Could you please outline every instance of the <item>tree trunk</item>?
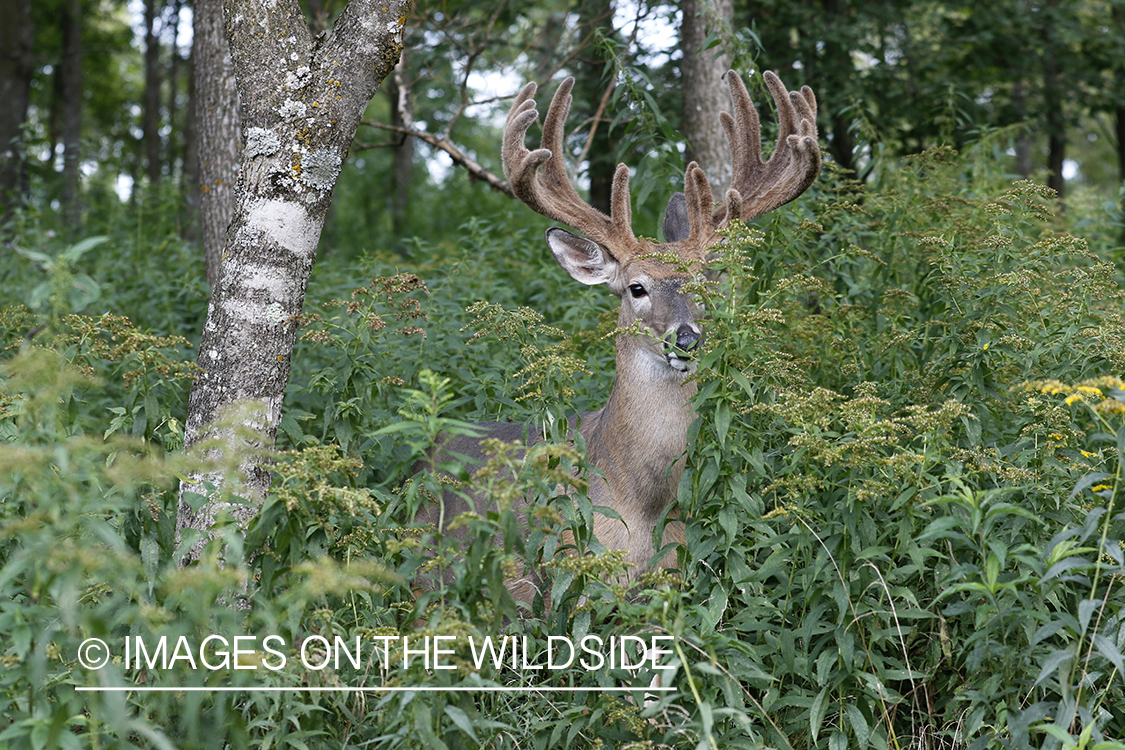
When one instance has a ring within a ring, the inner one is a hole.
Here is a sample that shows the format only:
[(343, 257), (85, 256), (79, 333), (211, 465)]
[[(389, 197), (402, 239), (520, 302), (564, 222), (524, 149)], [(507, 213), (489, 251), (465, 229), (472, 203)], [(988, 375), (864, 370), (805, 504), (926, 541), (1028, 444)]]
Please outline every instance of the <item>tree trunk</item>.
[(145, 0), (145, 52), (144, 56), (145, 76), (145, 94), (143, 116), (143, 143), (147, 176), (151, 187), (158, 185), (161, 172), (160, 147), (160, 99), (161, 77), (159, 67), (160, 43), (155, 31), (155, 24), (158, 0)]
[(198, 208), (207, 280), (213, 290), (218, 286), (222, 254), (234, 208), (234, 191), (238, 173), (241, 144), (238, 104), (238, 94), (228, 41), (224, 30), (222, 0), (195, 0), (193, 22), (192, 80), (194, 89), (192, 103), (197, 161), (197, 184), (194, 188)]
[(1065, 182), (1063, 175), (1063, 164), (1065, 159), (1066, 129), (1064, 93), (1060, 84), (1060, 69), (1057, 55), (1060, 45), (1055, 44), (1054, 29), (1056, 18), (1057, 2), (1047, 2), (1042, 9), (1039, 19), (1042, 24), (1042, 35), (1044, 42), (1045, 65), (1044, 70), (1044, 105), (1046, 117), (1046, 127), (1049, 140), (1048, 169), (1048, 186), (1056, 191), (1060, 201), (1064, 198)]
[[(823, 53), (819, 73), (828, 75), (827, 80), (820, 78), (815, 79), (820, 87), (831, 86), (844, 91), (846, 82), (854, 76), (854, 67), (851, 56), (851, 50), (832, 34), (824, 43)], [(829, 149), (838, 165), (851, 173), (856, 174), (855, 139), (851, 130), (852, 118), (844, 114), (838, 109), (830, 115), (832, 137), (829, 143)], [(829, 27), (847, 28), (854, 22), (850, 17), (851, 11), (847, 0), (822, 0), (822, 5), (829, 22)]]
[(717, 194), (721, 195), (729, 185), (732, 171), (730, 148), (719, 124), (719, 113), (730, 108), (729, 98), (723, 77), (732, 65), (732, 56), (721, 48), (703, 49), (709, 30), (714, 31), (718, 23), (725, 23), (728, 28), (733, 24), (733, 4), (731, 0), (681, 0), (683, 20), (680, 44), (683, 57), (681, 64), (683, 101), (682, 133), (686, 141), (685, 163), (697, 162), (704, 171)]
[[(1017, 137), (1015, 145), (1016, 154), (1015, 171), (1023, 179), (1029, 179), (1032, 169), (1032, 146), (1030, 136), (1026, 129), (1022, 129)], [(1023, 79), (1018, 79), (1013, 86), (1012, 100), (1017, 120), (1022, 121), (1026, 119), (1026, 104), (1025, 85)]]
[(26, 174), (22, 136), (27, 115), (33, 70), (32, 46), (33, 34), (30, 0), (0, 0), (0, 100), (6, 104), (0, 108), (0, 221), (6, 219), (14, 208), (22, 204), (26, 188)]
[[(607, 63), (595, 41), (597, 32), (607, 35), (612, 34), (614, 10), (612, 0), (581, 0), (578, 10), (581, 34), (587, 45), (577, 64), (575, 73), (576, 83), (574, 90), (575, 109), (591, 116), (596, 112), (603, 97), (609, 81), (603, 74)], [(615, 168), (614, 145), (609, 130), (609, 119), (603, 113), (601, 121), (591, 121), (590, 127), (595, 129), (588, 153), (589, 204), (604, 213), (609, 214), (613, 177)]]
[[(183, 165), (181, 173), (180, 193), (184, 214), (181, 232), (183, 239), (192, 243), (201, 241), (200, 220), (200, 187), (197, 124), (197, 98), (194, 77), (194, 50), (187, 59), (188, 77), (188, 94), (183, 133)], [(197, 14), (200, 0), (196, 0), (195, 11)]]
[(80, 0), (64, 0), (62, 5), (61, 26), (63, 45), (63, 53), (59, 74), (59, 99), (60, 139), (63, 145), (63, 185), (61, 200), (64, 223), (72, 233), (77, 228), (81, 219), (79, 166), (80, 162), (82, 97), (82, 45), (81, 41), (82, 9)]
[[(1125, 106), (1118, 106), (1115, 111), (1116, 121), (1117, 151), (1119, 166), (1119, 173), (1121, 182), (1125, 185)], [(1123, 196), (1121, 209), (1124, 216), (1125, 214), (1125, 196)], [(1123, 228), (1121, 241), (1125, 245), (1125, 228)]]
[[(213, 291), (197, 360), (202, 372), (192, 389), (185, 427), (185, 447), (212, 440), (223, 448), (209, 450), (238, 466), (244, 485), (239, 494), (252, 501), (260, 500), (269, 487), (270, 473), (256, 451), (274, 446), (297, 327), (317, 245), (337, 178), (365, 107), (399, 58), (410, 0), (350, 0), (330, 37), (312, 38), (296, 0), (276, 0), (270, 4), (224, 0), (224, 14), (240, 98), (244, 137), (235, 211), (226, 242), (221, 276)], [(251, 505), (226, 505), (214, 498), (195, 510), (185, 499), (185, 492), (202, 493), (202, 482), (222, 483), (219, 474), (195, 474), (182, 484), (177, 530), (194, 529), (206, 532), (224, 509), (243, 524), (257, 512)], [(235, 434), (242, 429), (254, 432), (258, 443), (248, 453)], [(206, 535), (192, 541), (186, 559), (193, 559), (205, 543)], [(230, 420), (224, 427), (215, 425), (223, 416)]]
[(1065, 136), (1052, 132), (1049, 137), (1048, 174), (1047, 186), (1055, 190), (1060, 201), (1065, 197), (1065, 179), (1063, 175), (1063, 167), (1065, 159), (1065, 153), (1066, 143)]
[[(1117, 94), (1118, 98), (1114, 113), (1115, 118), (1119, 175), (1121, 184), (1125, 185), (1125, 101), (1124, 94), (1118, 89)], [(1125, 28), (1125, 8), (1119, 3), (1113, 4), (1112, 16), (1119, 29)], [(1119, 76), (1125, 73), (1125, 61), (1118, 59), (1117, 72)], [(1125, 195), (1122, 195), (1121, 213), (1125, 216)], [(1121, 243), (1125, 244), (1125, 226), (1122, 227)]]
[(167, 112), (167, 120), (170, 131), (165, 152), (165, 161), (168, 166), (170, 175), (174, 175), (177, 158), (182, 158), (179, 141), (181, 141), (181, 127), (179, 121), (179, 104), (178, 100), (181, 69), (183, 62), (177, 42), (179, 23), (183, 0), (173, 0), (170, 21), (168, 26), (171, 31), (169, 46), (168, 80), (169, 84)]
[[(413, 172), (414, 138), (403, 134), (399, 143), (393, 147), (392, 198), (392, 227), (396, 238), (404, 237), (407, 230), (407, 215)], [(407, 53), (404, 51), (393, 75), (387, 79), (387, 92), (391, 102), (392, 113), (391, 120), (392, 126), (407, 128), (411, 126), (413, 109), (409, 88), (406, 84), (405, 71)]]

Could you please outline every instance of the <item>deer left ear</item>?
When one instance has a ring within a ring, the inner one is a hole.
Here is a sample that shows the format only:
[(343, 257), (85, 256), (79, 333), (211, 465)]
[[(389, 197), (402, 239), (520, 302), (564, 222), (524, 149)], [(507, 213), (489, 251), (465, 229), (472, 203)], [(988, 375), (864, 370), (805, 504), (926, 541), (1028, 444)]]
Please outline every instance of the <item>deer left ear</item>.
[(665, 243), (674, 243), (686, 239), (690, 233), (690, 228), (685, 193), (677, 192), (672, 195), (668, 202), (662, 226)]
[(547, 242), (558, 263), (576, 280), (587, 285), (595, 285), (607, 283), (614, 277), (618, 265), (616, 260), (598, 244), (588, 239), (575, 235), (556, 226), (546, 231)]

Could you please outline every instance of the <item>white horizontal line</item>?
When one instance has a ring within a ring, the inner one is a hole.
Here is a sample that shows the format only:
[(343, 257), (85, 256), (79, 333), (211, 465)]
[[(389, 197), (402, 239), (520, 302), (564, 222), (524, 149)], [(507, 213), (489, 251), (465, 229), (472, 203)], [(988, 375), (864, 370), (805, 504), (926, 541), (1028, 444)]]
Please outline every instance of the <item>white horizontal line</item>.
[(676, 689), (671, 687), (638, 687), (634, 688), (614, 687), (500, 687), (496, 686), (410, 687), (275, 687), (268, 686), (258, 687), (151, 687), (147, 686), (101, 687), (85, 687), (79, 686), (74, 689), (78, 692), (305, 692), (309, 693), (334, 692), (508, 692), (516, 693), (537, 692), (670, 692)]

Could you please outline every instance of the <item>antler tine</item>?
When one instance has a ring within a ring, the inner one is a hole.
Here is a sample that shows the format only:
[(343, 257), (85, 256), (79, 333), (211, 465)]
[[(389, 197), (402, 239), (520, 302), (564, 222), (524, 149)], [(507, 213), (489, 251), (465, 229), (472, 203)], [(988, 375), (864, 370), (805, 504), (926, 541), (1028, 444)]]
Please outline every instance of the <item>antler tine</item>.
[(632, 232), (629, 188), (629, 169), (620, 163), (615, 172), (611, 196), (611, 216), (607, 217), (580, 198), (569, 180), (563, 156), (564, 125), (571, 106), (574, 78), (566, 78), (558, 88), (547, 111), (540, 148), (530, 152), (524, 144), (527, 130), (539, 118), (534, 103), (536, 84), (528, 83), (517, 97), (508, 116), (503, 135), (502, 158), (503, 170), (517, 197), (536, 212), (572, 227), (603, 246), (620, 260), (637, 253), (639, 244)]
[(705, 255), (715, 228), (712, 221), (713, 195), (707, 177), (697, 163), (693, 161), (686, 168), (684, 180), (684, 194), (688, 217), (689, 232), (685, 249), (701, 258)]
[(765, 71), (764, 78), (777, 107), (780, 137), (768, 162), (761, 159), (760, 123), (742, 79), (733, 70), (727, 73), (735, 114), (733, 118), (725, 113), (719, 116), (731, 145), (734, 176), (724, 204), (713, 213), (712, 222), (716, 229), (734, 219), (751, 220), (795, 199), (812, 184), (820, 170), (820, 154), (817, 142), (816, 114), (817, 108), (815, 96), (807, 85), (798, 92), (789, 92), (773, 72)]

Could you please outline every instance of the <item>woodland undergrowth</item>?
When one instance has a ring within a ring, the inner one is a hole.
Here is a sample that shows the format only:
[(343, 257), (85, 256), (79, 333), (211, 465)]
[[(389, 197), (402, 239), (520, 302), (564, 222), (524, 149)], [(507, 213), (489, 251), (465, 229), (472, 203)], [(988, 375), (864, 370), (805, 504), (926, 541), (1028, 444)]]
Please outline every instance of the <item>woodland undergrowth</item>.
[[(353, 263), (321, 260), (306, 302), (273, 468), (276, 482), (249, 529), (222, 518), (199, 562), (183, 568), (174, 531), (177, 481), (203, 459), (182, 452), (182, 425), (193, 369), (191, 339), (207, 303), (198, 258), (175, 239), (136, 232), (68, 245), (25, 227), (0, 264), (0, 747), (280, 747), (1125, 748), (1125, 557), (1125, 318), (1119, 248), (1083, 237), (1080, 216), (1056, 216), (1054, 197), (1032, 182), (1009, 182), (975, 158), (939, 148), (880, 170), (880, 184), (862, 187), (830, 175), (807, 197), (756, 225), (729, 231), (716, 262), (728, 273), (697, 288), (711, 314), (698, 370), (699, 393), (677, 508), (688, 529), (677, 576), (650, 576), (633, 592), (612, 583), (623, 562), (594, 539), (583, 446), (566, 443), (566, 417), (603, 404), (613, 377), (614, 301), (605, 290), (578, 288), (555, 266), (537, 230), (504, 219), (466, 224), (457, 252), (416, 243), (410, 262), (379, 252)], [(297, 654), (325, 655), (323, 644), (383, 638), (504, 635), (545, 643), (549, 637), (672, 635), (660, 692), (651, 691), (651, 668), (545, 671), (474, 665), (471, 653), (455, 650), (445, 671), (390, 656), (308, 670)], [(118, 652), (127, 638), (195, 643), (215, 634), (258, 638), (228, 669), (136, 667)], [(532, 447), (495, 443), (484, 466), (433, 462), (434, 448), (478, 418), (534, 424), (548, 439)], [(463, 517), (464, 547), (410, 521), (437, 491), (483, 488), (497, 501), (493, 513)], [(627, 692), (266, 692), (259, 688), (365, 686), (634, 688)], [(551, 583), (529, 607), (515, 602), (502, 582), (530, 565), (541, 565)], [(79, 644), (104, 639), (116, 656), (98, 670), (82, 666)], [(86, 692), (78, 689), (129, 685), (167, 692)], [(237, 503), (236, 456), (223, 490)], [(150, 264), (158, 246), (162, 273), (127, 273)], [(277, 634), (285, 665), (261, 641)], [(526, 517), (513, 500), (532, 498)]]

